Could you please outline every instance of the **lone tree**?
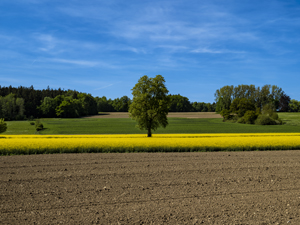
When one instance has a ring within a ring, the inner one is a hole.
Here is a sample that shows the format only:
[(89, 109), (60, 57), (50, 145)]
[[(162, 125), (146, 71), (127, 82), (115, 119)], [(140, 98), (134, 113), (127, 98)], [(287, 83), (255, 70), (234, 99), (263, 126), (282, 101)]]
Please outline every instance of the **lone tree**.
[(162, 75), (158, 75), (154, 78), (149, 78), (145, 75), (139, 79), (138, 83), (132, 88), (133, 101), (129, 108), (130, 117), (137, 121), (138, 125), (137, 126), (139, 129), (148, 131), (148, 137), (152, 137), (152, 130), (156, 130), (157, 128), (161, 126), (165, 128), (168, 125), (167, 116), (169, 109), (169, 98), (167, 95), (169, 91), (167, 89), (164, 84), (165, 80)]
[(4, 121), (4, 119), (0, 119), (0, 133), (2, 133), (6, 131), (7, 129), (7, 125)]

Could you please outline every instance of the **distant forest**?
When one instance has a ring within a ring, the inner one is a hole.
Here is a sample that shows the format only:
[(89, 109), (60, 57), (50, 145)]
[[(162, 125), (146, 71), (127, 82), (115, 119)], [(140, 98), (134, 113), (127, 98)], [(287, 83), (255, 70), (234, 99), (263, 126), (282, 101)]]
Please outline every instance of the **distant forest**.
[[(94, 97), (90, 94), (79, 92), (74, 90), (50, 89), (49, 85), (46, 89), (40, 90), (36, 90), (33, 86), (27, 87), (20, 86), (16, 88), (11, 86), (7, 87), (0, 87), (0, 118), (4, 118), (6, 120), (18, 120), (38, 118), (73, 118), (91, 115), (95, 115), (99, 112), (127, 112), (132, 100), (126, 96), (114, 99), (107, 99), (105, 96), (101, 97)], [(170, 112), (215, 112), (216, 108), (216, 103), (190, 102), (188, 98), (178, 94), (176, 95), (169, 95), (170, 99)]]

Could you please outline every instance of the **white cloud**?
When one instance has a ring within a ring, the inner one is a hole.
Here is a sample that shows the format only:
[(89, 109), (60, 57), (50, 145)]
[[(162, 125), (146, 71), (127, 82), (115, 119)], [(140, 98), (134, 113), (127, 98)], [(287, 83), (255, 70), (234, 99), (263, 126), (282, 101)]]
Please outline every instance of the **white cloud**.
[(213, 50), (206, 48), (202, 48), (200, 49), (196, 49), (191, 51), (191, 52), (196, 53), (207, 53), (216, 54), (225, 53), (219, 50)]
[(38, 61), (51, 62), (55, 62), (63, 64), (68, 64), (77, 66), (92, 67), (112, 69), (120, 69), (118, 65), (116, 65), (116, 62), (112, 62), (96, 60), (82, 60), (74, 59), (56, 58), (45, 58), (47, 59), (42, 59)]
[(40, 47), (39, 50), (43, 51), (48, 52), (54, 49), (56, 46), (58, 42), (56, 38), (55, 39), (52, 35), (46, 34), (38, 34), (37, 33), (36, 38), (43, 46), (44, 47)]
[(114, 85), (115, 84), (110, 84), (96, 89), (93, 90), (99, 90), (107, 88)]
[(51, 59), (51, 61), (62, 63), (72, 64), (76, 65), (81, 66), (93, 67), (99, 65), (99, 63), (95, 61), (79, 60), (72, 60), (64, 59), (60, 59), (54, 58), (56, 59)]
[(197, 48), (199, 49), (195, 49), (190, 52), (195, 53), (203, 53), (218, 54), (229, 54), (227, 53), (236, 54), (243, 54), (247, 52), (241, 51), (228, 50), (224, 49), (214, 50), (207, 48)]

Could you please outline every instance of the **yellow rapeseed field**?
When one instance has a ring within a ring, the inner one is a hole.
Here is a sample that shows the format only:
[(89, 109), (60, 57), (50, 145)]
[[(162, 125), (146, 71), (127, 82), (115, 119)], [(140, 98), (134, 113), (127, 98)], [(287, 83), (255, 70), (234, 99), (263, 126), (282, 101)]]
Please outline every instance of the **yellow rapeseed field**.
[(0, 136), (0, 154), (4, 155), (11, 154), (57, 153), (70, 152), (152, 152), (163, 151), (206, 151), (253, 150), (297, 149), (300, 149), (300, 133), (245, 133), (241, 134), (154, 134), (152, 138), (148, 138), (144, 135), (137, 134), (123, 135), (4, 135)]

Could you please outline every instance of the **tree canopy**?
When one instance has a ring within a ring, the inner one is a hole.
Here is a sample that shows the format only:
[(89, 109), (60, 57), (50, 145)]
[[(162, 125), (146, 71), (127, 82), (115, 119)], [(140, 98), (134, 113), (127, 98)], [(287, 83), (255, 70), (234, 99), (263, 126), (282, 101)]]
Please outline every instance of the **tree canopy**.
[(152, 130), (155, 130), (159, 127), (163, 127), (165, 128), (168, 124), (167, 115), (169, 111), (169, 98), (167, 95), (169, 91), (167, 89), (165, 85), (165, 80), (162, 75), (158, 75), (154, 78), (150, 78), (145, 75), (139, 79), (137, 84), (133, 87), (132, 91), (133, 99), (131, 104), (129, 108), (130, 115), (133, 119), (137, 121), (137, 127), (142, 130), (148, 130), (148, 137), (152, 137)]

